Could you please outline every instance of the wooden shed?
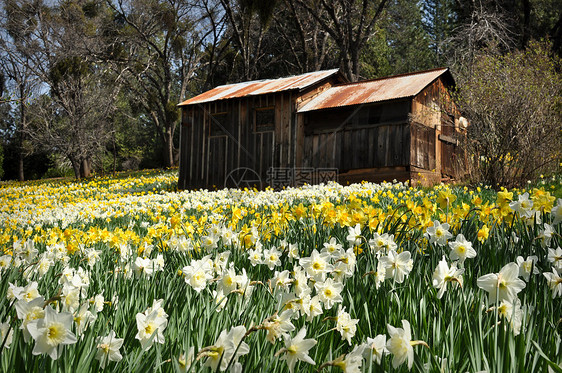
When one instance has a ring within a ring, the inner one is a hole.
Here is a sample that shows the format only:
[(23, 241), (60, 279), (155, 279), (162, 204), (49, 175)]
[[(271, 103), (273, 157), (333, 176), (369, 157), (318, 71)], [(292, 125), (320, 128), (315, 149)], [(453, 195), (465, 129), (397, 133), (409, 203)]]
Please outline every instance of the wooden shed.
[(341, 183), (371, 181), (409, 180), (429, 184), (441, 181), (443, 177), (459, 177), (458, 164), (463, 158), (458, 148), (458, 137), (464, 133), (458, 113), (447, 90), (455, 83), (448, 69), (437, 69), (348, 84), (337, 70), (320, 71), (285, 78), (247, 82), (220, 86), (181, 103), (182, 111), (182, 124), (180, 134), (180, 158), (179, 185), (181, 189), (255, 186), (259, 187), (310, 184), (334, 179)]

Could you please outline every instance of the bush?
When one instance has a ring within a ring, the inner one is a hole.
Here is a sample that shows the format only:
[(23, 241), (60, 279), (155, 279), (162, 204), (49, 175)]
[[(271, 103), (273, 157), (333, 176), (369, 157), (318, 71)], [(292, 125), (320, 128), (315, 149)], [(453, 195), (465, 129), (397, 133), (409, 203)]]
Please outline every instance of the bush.
[(549, 46), (545, 43), (533, 42), (526, 50), (513, 52), (504, 55), (484, 54), (477, 57), (470, 73), (459, 77), (459, 88), (457, 92), (457, 100), (462, 112), (470, 120), (470, 124), (467, 140), (464, 145), (472, 161), (470, 172), (471, 181), (513, 187), (535, 178), (542, 173), (549, 173), (560, 163), (562, 146), (562, 134), (560, 127), (562, 116), (562, 78), (560, 72), (561, 63), (559, 59), (549, 55)]

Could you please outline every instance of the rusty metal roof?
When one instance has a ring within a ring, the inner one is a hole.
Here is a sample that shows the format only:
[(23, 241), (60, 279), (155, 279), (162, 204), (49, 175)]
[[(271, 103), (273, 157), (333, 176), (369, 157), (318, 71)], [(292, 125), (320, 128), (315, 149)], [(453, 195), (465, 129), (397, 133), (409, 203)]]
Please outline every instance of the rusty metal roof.
[(373, 80), (347, 84), (331, 87), (320, 94), (298, 110), (299, 113), (331, 108), (377, 102), (402, 98), (412, 97), (418, 94), (426, 87), (443, 74), (451, 72), (446, 68), (440, 68), (431, 70), (377, 79)]
[(320, 81), (337, 73), (338, 69), (318, 71), (299, 75), (276, 79), (262, 80), (252, 81), (226, 85), (219, 86), (181, 103), (177, 106), (183, 106), (220, 100), (265, 94), (279, 92), (289, 90), (302, 90)]

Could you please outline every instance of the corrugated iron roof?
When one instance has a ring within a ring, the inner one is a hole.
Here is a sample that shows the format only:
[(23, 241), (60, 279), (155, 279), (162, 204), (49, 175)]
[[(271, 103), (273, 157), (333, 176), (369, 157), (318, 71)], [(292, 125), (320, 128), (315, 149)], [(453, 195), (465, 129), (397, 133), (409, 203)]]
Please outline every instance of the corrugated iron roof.
[(415, 96), (436, 79), (449, 70), (446, 68), (440, 68), (431, 70), (407, 74), (398, 75), (390, 77), (373, 80), (347, 84), (331, 87), (320, 94), (298, 110), (299, 113), (331, 108), (384, 101)]
[(324, 79), (337, 73), (338, 69), (327, 70), (312, 72), (300, 75), (276, 79), (262, 80), (252, 81), (226, 85), (219, 86), (181, 103), (177, 106), (183, 106), (201, 103), (234, 98), (272, 93), (295, 89), (300, 90), (304, 89)]

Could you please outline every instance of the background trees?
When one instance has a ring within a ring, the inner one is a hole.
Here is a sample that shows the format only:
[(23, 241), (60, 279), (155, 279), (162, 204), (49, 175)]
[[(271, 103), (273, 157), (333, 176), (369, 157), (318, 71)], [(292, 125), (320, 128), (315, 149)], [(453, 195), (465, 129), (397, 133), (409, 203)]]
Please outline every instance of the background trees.
[[(494, 81), (482, 80), (482, 86), (475, 84), (485, 61), (498, 61), (535, 46), (532, 41), (547, 38), (552, 42), (543, 56), (551, 62), (562, 53), (562, 5), (559, 0), (421, 0), (417, 2), (402, 0), (279, 0), (273, 1), (227, 0), (4, 0), (0, 15), (0, 69), (3, 82), (0, 103), (0, 129), (4, 148), (6, 177), (23, 179), (26, 170), (35, 177), (42, 172), (29, 167), (29, 157), (50, 154), (32, 162), (52, 171), (68, 168), (77, 176), (88, 176), (90, 168), (99, 173), (130, 168), (172, 166), (176, 164), (179, 117), (178, 102), (218, 85), (253, 79), (272, 78), (337, 67), (352, 81), (441, 66), (451, 66), (457, 80), (465, 116), (473, 115), (472, 128), (478, 129), (483, 108), (474, 106), (478, 94), (492, 93)], [(521, 85), (517, 80), (505, 81), (506, 86)], [(554, 65), (552, 76), (559, 77), (559, 65)], [(530, 70), (547, 68), (530, 64), (525, 67)]]

